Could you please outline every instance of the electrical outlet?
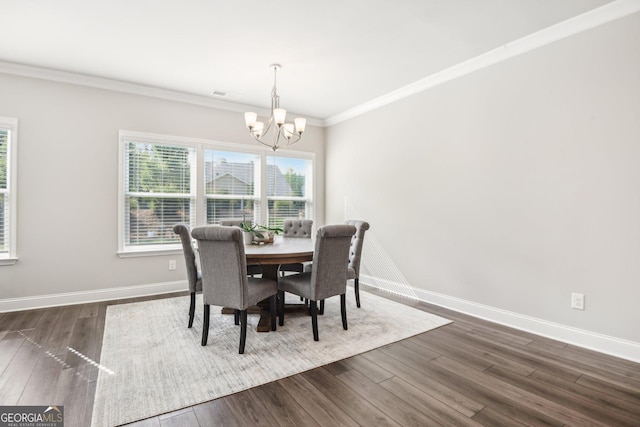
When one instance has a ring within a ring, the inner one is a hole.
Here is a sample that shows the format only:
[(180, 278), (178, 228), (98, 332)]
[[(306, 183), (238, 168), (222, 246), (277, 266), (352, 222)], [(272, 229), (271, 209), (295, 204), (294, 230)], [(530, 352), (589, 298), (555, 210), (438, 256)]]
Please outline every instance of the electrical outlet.
[(169, 260), (169, 270), (176, 270), (176, 260)]
[(571, 308), (575, 309), (584, 310), (585, 308), (585, 298), (584, 294), (578, 293), (572, 293), (571, 296)]

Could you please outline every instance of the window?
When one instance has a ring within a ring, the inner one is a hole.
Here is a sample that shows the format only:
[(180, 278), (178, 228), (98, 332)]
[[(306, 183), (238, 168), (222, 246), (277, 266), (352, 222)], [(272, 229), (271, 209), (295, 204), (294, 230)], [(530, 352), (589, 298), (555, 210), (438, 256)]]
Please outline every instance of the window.
[(284, 218), (313, 218), (313, 154), (286, 152), (275, 155), (262, 148), (177, 137), (120, 131), (119, 252), (122, 256), (146, 255), (164, 251), (182, 250), (179, 239), (172, 231), (174, 223), (183, 222), (192, 225), (215, 224), (226, 218), (242, 218), (250, 222), (281, 226)]
[(122, 215), (123, 229), (123, 247), (133, 251), (139, 249), (146, 250), (179, 244), (179, 238), (173, 231), (173, 225), (180, 222), (194, 224), (196, 207), (195, 176), (196, 148), (187, 146), (171, 145), (147, 139), (126, 136), (121, 142), (123, 146), (122, 175), (124, 191)]
[(205, 176), (204, 181), (207, 204), (206, 206), (207, 224), (217, 224), (221, 219), (230, 218), (242, 218), (249, 222), (260, 222), (260, 165), (261, 159), (260, 154), (218, 150), (212, 149), (204, 149), (205, 161)]
[(312, 204), (312, 161), (308, 159), (271, 155), (267, 159), (267, 179), (268, 223), (272, 226), (282, 226), (285, 218), (311, 218)]
[(17, 119), (0, 118), (0, 265), (7, 265), (14, 264), (17, 258), (16, 251), (16, 205), (15, 201), (16, 175), (16, 147)]

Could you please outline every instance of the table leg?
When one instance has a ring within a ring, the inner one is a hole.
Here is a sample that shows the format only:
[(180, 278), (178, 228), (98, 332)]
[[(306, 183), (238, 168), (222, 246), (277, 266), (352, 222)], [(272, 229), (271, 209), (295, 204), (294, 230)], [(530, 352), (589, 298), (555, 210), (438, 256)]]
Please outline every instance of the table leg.
[[(269, 299), (266, 299), (257, 304), (260, 309), (260, 319), (257, 328), (257, 332), (269, 332), (271, 329)], [(262, 277), (277, 281), (278, 275), (278, 271), (279, 265), (261, 265), (262, 273)]]

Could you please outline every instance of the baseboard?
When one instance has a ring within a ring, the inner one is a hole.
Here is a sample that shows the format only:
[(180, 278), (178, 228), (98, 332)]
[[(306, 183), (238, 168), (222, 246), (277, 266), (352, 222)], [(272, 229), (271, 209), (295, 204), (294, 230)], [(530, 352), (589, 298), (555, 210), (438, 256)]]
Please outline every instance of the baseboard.
[(361, 275), (360, 283), (364, 287), (369, 287), (405, 297), (422, 301), (476, 317), (535, 334), (617, 357), (640, 363), (640, 343), (609, 336), (516, 313), (446, 295), (420, 289), (404, 284), (392, 283), (369, 276)]
[[(390, 282), (377, 278), (361, 275), (360, 284), (364, 288), (369, 287), (405, 297), (422, 301), (507, 326), (607, 354), (640, 363), (640, 343), (609, 336), (552, 322), (441, 294), (420, 289), (404, 284)], [(31, 297), (0, 299), (0, 313), (59, 306), (80, 304), (184, 291), (187, 287), (186, 281), (177, 281), (88, 291), (43, 295)], [(371, 283), (383, 284), (385, 286), (377, 286)]]
[(43, 295), (18, 298), (0, 299), (0, 312), (7, 312), (58, 306), (81, 304), (95, 302), (138, 297), (183, 291), (188, 289), (187, 281), (178, 281), (174, 282), (170, 282), (103, 289), (88, 291)]

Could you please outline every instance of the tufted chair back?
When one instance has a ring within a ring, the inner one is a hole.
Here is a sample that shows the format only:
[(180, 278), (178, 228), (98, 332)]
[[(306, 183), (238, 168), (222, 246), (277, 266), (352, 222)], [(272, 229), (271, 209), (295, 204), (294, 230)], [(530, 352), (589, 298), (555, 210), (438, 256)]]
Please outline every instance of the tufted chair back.
[(312, 238), (312, 230), (313, 220), (307, 219), (285, 219), (283, 226), (283, 236), (289, 238), (289, 237), (298, 238)]
[(359, 288), (359, 271), (365, 232), (370, 228), (368, 222), (357, 220), (347, 220), (346, 224), (356, 226), (356, 232), (351, 241), (351, 246), (349, 256), (349, 262), (347, 276), (347, 280), (354, 280), (354, 289), (356, 300), (356, 304), (359, 309), (361, 306)]
[(355, 277), (350, 277), (352, 280), (359, 276), (359, 271), (365, 232), (370, 228), (369, 224), (367, 222), (358, 220), (347, 220), (345, 224), (356, 226), (356, 232), (353, 237), (351, 242), (351, 246), (349, 254), (349, 266), (355, 274)]
[[(311, 229), (312, 231), (313, 220), (305, 219), (285, 219), (283, 226), (283, 236), (286, 238), (312, 238)], [(282, 264), (280, 267), (280, 271), (283, 276), (287, 272), (303, 272), (304, 268), (304, 264), (300, 263), (295, 263), (291, 264)]]

